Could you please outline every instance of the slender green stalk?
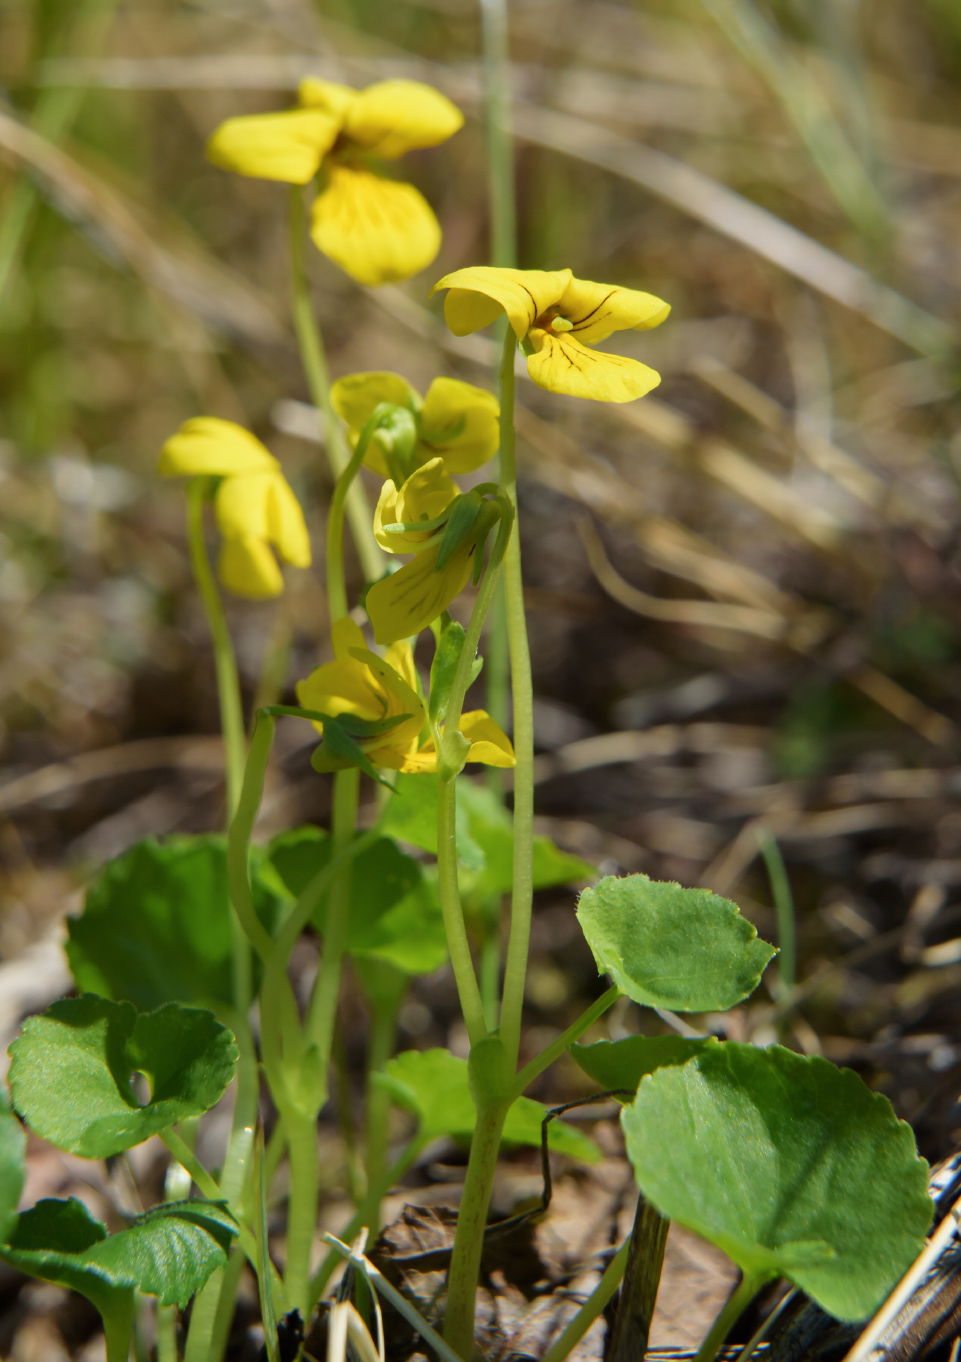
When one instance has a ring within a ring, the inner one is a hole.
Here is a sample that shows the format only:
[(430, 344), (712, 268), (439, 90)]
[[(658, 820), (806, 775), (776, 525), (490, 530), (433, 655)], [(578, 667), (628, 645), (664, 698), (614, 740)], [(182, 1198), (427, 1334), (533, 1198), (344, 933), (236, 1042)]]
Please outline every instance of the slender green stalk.
[(522, 1095), (526, 1089), (544, 1070), (564, 1053), (587, 1029), (596, 1020), (615, 1003), (621, 995), (620, 990), (615, 986), (609, 989), (588, 1008), (581, 1016), (547, 1047), (524, 1067), (517, 1076), (514, 1085), (514, 1097)]
[(562, 1362), (581, 1340), (612, 1298), (624, 1275), (632, 1241), (629, 1236), (608, 1265), (598, 1284), (574, 1317), (544, 1355), (543, 1362)]
[(466, 1361), (472, 1357), (474, 1342), (474, 1324), (476, 1295), (486, 1222), (503, 1127), (509, 1106), (478, 1110), (472, 1139), (470, 1157), (458, 1217), (448, 1282), (448, 1301), (443, 1330), (444, 1340)]
[[(391, 991), (385, 990), (371, 997), (371, 1023), (367, 1061), (368, 1072), (365, 1119), (366, 1139), (366, 1164), (367, 1184), (369, 1188), (378, 1187), (386, 1175), (389, 1140), (390, 1094), (383, 1085), (375, 1080), (393, 1054), (396, 1044), (398, 1010), (407, 989), (407, 978), (400, 975), (398, 988)], [(373, 1237), (379, 1228), (379, 1216), (369, 1227)]]
[(178, 1356), (176, 1336), (177, 1316), (176, 1306), (165, 1306), (158, 1303), (156, 1310), (156, 1350), (157, 1362), (178, 1362)]
[(102, 1312), (106, 1349), (107, 1362), (128, 1362), (134, 1311), (134, 1293), (132, 1289), (122, 1297), (118, 1291), (116, 1300), (111, 1301), (110, 1306)]
[[(330, 891), (323, 938), (323, 957), (314, 987), (305, 1025), (307, 1041), (318, 1048), (325, 1093), (337, 1005), (339, 997), (343, 960), (346, 951), (351, 882), (351, 868), (349, 862), (339, 873)], [(354, 837), (359, 796), (359, 772), (355, 767), (336, 773), (334, 781), (331, 841), (332, 855), (339, 855), (349, 847)]]
[(506, 550), (504, 577), (507, 604), (513, 700), (513, 741), (516, 763), (514, 773), (514, 842), (511, 923), (504, 979), (500, 1035), (513, 1064), (518, 1054), (531, 924), (533, 892), (532, 862), (533, 848), (533, 698), (531, 666), (524, 607), (517, 509), (515, 443), (513, 419), (515, 335), (510, 327), (505, 336), (500, 377), (501, 401), (501, 482), (515, 509), (515, 526)]
[[(325, 443), (333, 477), (338, 478), (348, 461), (339, 418), (331, 405), (329, 372), (322, 338), (313, 308), (305, 260), (306, 216), (303, 190), (294, 184), (289, 193), (289, 239), (292, 281), (292, 311), (303, 365), (312, 402), (323, 413), (325, 421)], [(347, 499), (347, 513), (365, 577), (369, 581), (379, 580), (384, 570), (384, 557), (373, 535), (371, 510), (362, 486), (355, 482)]]
[(740, 1283), (717, 1318), (711, 1329), (701, 1345), (694, 1362), (712, 1362), (731, 1329), (762, 1286), (776, 1274), (771, 1273), (754, 1275), (745, 1273)]
[(257, 1253), (257, 1273), (262, 1320), (265, 1338), (265, 1348), (269, 1362), (280, 1362), (275, 1302), (271, 1278), (271, 1267), (269, 1255), (264, 1154), (263, 1129), (259, 1127), (256, 1134), (254, 1149), (254, 1216)]
[(201, 1358), (201, 1362), (220, 1362), (225, 1353), (235, 1312), (236, 1300), (246, 1256), (242, 1249), (235, 1247), (230, 1252), (227, 1268), (223, 1272), (216, 1312), (207, 1351)]
[[(497, 1029), (499, 1011), (500, 971), (499, 917), (501, 898), (499, 894), (492, 905), (485, 904), (481, 912), (480, 991), (486, 1024), (489, 1031)], [(500, 768), (487, 768), (490, 772)]]
[(779, 1000), (788, 996), (796, 985), (796, 922), (792, 892), (784, 860), (777, 842), (767, 828), (761, 828), (758, 833), (758, 843), (768, 874), (777, 917), (779, 954), (778, 959), (779, 983), (778, 988)]
[(512, 514), (502, 515), (497, 535), (471, 616), (458, 662), (443, 725), (443, 735), (434, 733), (438, 756), (438, 886), (451, 962), (471, 1046), (488, 1035), (483, 1005), (472, 960), (458, 884), (456, 835), (456, 774), (445, 775), (445, 745), (458, 733), (463, 704), (483, 625), (512, 535)]
[(288, 1154), (290, 1170), (286, 1248), (285, 1285), (289, 1309), (300, 1309), (303, 1320), (309, 1318), (311, 1255), (316, 1229), (319, 1183), (316, 1119), (288, 1116), (286, 1120), (288, 1132)]
[(213, 1354), (213, 1340), (220, 1304), (223, 1296), (226, 1273), (225, 1269), (217, 1269), (194, 1300), (185, 1348), (184, 1362), (209, 1362)]
[(355, 480), (379, 421), (379, 415), (375, 412), (364, 426), (352, 455), (339, 472), (328, 515), (326, 554), (326, 579), (329, 615), (332, 624), (348, 613), (343, 554), (344, 521), (345, 510), (349, 509), (351, 492), (356, 485)]

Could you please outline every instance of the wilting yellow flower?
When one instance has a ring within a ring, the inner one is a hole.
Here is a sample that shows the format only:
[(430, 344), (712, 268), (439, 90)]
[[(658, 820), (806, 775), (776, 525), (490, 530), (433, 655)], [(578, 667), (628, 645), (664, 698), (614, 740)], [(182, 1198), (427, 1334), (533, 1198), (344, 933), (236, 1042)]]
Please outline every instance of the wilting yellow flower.
[(429, 524), (427, 530), (412, 530), (400, 533), (391, 533), (388, 527), (392, 526), (416, 524), (423, 521), (431, 522), (443, 514), (460, 493), (458, 488), (444, 470), (444, 460), (436, 458), (419, 467), (398, 489), (391, 479), (384, 482), (374, 515), (374, 533), (378, 543), (390, 553), (414, 553), (422, 551), (437, 527)]
[(231, 422), (208, 416), (190, 419), (163, 446), (158, 471), (165, 476), (217, 476), (222, 478), (213, 500), (222, 542), (217, 571), (224, 585), (236, 594), (255, 599), (273, 597), (283, 592), (283, 578), (271, 546), (275, 546), (282, 559), (300, 568), (311, 564), (310, 542), (302, 511), (274, 456), (248, 431)]
[[(420, 741), (425, 719), (425, 706), (419, 694), (412, 649), (406, 640), (393, 644), (383, 660), (367, 649), (361, 630), (349, 617), (335, 622), (331, 634), (335, 660), (317, 669), (295, 688), (301, 706), (334, 717), (347, 714), (375, 724), (395, 716), (409, 715), (386, 732), (373, 737), (355, 740), (372, 765), (407, 773), (436, 771), (437, 757), (432, 740)], [(472, 742), (468, 760), (490, 765), (513, 766), (513, 750), (506, 736), (484, 711), (475, 711), (461, 716), (460, 731)], [(321, 749), (313, 764), (320, 771), (344, 769), (351, 763)], [(323, 724), (317, 721), (314, 726), (323, 734)]]
[[(459, 380), (443, 377), (434, 379), (424, 399), (398, 374), (377, 371), (349, 375), (335, 382), (331, 390), (332, 405), (349, 427), (351, 443), (355, 445), (362, 429), (380, 402), (411, 408), (415, 412), (419, 434), (410, 471), (440, 455), (449, 474), (463, 474), (477, 469), (497, 452), (499, 441), (499, 403), (491, 393)], [(363, 462), (383, 478), (391, 475), (375, 435)]]
[(463, 336), (487, 326), (504, 311), (526, 354), (529, 376), (539, 386), (550, 391), (604, 401), (625, 402), (643, 396), (659, 383), (661, 377), (648, 366), (631, 359), (586, 348), (607, 339), (617, 329), (647, 329), (659, 325), (669, 314), (670, 306), (653, 295), (625, 288), (575, 279), (570, 271), (527, 271), (490, 267), (468, 267), (444, 276), (431, 290), (448, 289), (444, 316), (455, 335)]
[(326, 178), (313, 205), (311, 235), (317, 247), (360, 284), (371, 286), (409, 278), (431, 263), (439, 251), (441, 232), (433, 211), (415, 187), (379, 176), (367, 167), (366, 158), (396, 159), (410, 150), (435, 146), (451, 137), (464, 123), (460, 111), (439, 92), (419, 82), (404, 80), (383, 81), (362, 91), (311, 77), (300, 83), (298, 109), (229, 119), (214, 132), (206, 148), (209, 159), (223, 168), (245, 175), (307, 185), (323, 166)]

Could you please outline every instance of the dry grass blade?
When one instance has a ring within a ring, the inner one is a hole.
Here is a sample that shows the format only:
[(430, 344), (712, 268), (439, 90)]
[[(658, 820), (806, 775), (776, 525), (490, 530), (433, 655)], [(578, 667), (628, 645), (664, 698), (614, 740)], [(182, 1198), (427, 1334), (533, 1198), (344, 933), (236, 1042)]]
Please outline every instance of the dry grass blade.
[(96, 238), (106, 239), (113, 252), (148, 284), (203, 320), (212, 329), (250, 346), (279, 345), (285, 343), (286, 335), (274, 308), (239, 275), (196, 251), (171, 250), (159, 243), (163, 235), (156, 224), (144, 225), (134, 208), (111, 186), (6, 111), (0, 110), (0, 159), (36, 176), (53, 205), (67, 217), (82, 222)]
[(606, 556), (601, 540), (589, 519), (583, 517), (577, 521), (578, 532), (597, 580), (613, 599), (635, 613), (654, 619), (696, 627), (729, 629), (773, 640), (783, 639), (788, 629), (788, 621), (780, 615), (750, 607), (698, 601), (674, 601), (651, 596), (630, 585), (617, 573)]

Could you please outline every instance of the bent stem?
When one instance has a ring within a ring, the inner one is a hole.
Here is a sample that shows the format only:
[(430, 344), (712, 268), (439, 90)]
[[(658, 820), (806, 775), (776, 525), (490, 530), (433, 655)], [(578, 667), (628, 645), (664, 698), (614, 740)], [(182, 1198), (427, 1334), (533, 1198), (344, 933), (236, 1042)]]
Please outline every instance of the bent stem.
[[(292, 184), (289, 194), (289, 244), (291, 268), (293, 318), (308, 388), (314, 406), (323, 413), (325, 426), (324, 438), (333, 477), (338, 478), (349, 461), (339, 419), (331, 404), (329, 374), (323, 342), (313, 309), (305, 259), (306, 215), (303, 189)], [(346, 510), (366, 581), (377, 581), (384, 573), (384, 559), (372, 531), (372, 514), (363, 487), (358, 483), (351, 488)]]
[(762, 1286), (776, 1275), (770, 1272), (750, 1274), (745, 1272), (740, 1283), (717, 1318), (714, 1324), (698, 1350), (695, 1362), (712, 1362), (731, 1329)]
[(632, 1241), (629, 1236), (608, 1265), (598, 1284), (578, 1312), (544, 1355), (542, 1362), (562, 1362), (581, 1340), (612, 1298), (624, 1275)]

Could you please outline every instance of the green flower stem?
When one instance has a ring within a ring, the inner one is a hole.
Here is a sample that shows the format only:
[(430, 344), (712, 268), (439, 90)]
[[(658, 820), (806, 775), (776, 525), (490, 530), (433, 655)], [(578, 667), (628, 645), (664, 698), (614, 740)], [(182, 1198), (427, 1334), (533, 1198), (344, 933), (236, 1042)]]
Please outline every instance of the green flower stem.
[(474, 1324), (476, 1295), (486, 1222), (503, 1127), (509, 1107), (507, 1103), (498, 1107), (479, 1110), (471, 1144), (470, 1157), (458, 1217), (448, 1282), (448, 1300), (443, 1329), (444, 1339), (465, 1362), (471, 1358), (474, 1350)]
[(237, 808), (228, 832), (227, 869), (231, 898), (242, 926), (258, 955), (266, 963), (272, 954), (274, 942), (256, 914), (249, 879), (249, 849), (252, 831), (261, 804), (265, 777), (273, 740), (275, 723), (270, 715), (261, 710), (257, 715)]
[(105, 1304), (101, 1312), (104, 1329), (107, 1362), (128, 1362), (134, 1314), (134, 1292), (132, 1288), (126, 1293), (111, 1293), (109, 1305)]
[[(415, 1137), (377, 1185), (370, 1188), (364, 1201), (342, 1232), (347, 1242), (352, 1242), (363, 1226), (372, 1227), (376, 1220), (381, 1202), (390, 1189), (409, 1169), (423, 1150), (425, 1141), (419, 1137)], [(309, 1306), (313, 1310), (321, 1296), (326, 1285), (338, 1264), (338, 1255), (333, 1251), (329, 1251), (324, 1261), (312, 1279)]]
[(288, 1153), (290, 1172), (286, 1245), (285, 1287), (289, 1309), (299, 1309), (304, 1320), (309, 1318), (311, 1255), (316, 1228), (319, 1185), (318, 1152), (316, 1118), (287, 1115), (285, 1119), (288, 1133)]
[(156, 1307), (156, 1350), (157, 1362), (178, 1362), (178, 1357), (176, 1337), (176, 1319), (177, 1311), (175, 1306), (166, 1306), (158, 1303)]
[[(216, 1312), (214, 1317), (208, 1349), (200, 1358), (200, 1362), (220, 1362), (224, 1356), (235, 1312), (236, 1300), (246, 1256), (242, 1249), (236, 1247), (231, 1250), (227, 1267), (222, 1274)], [(195, 1311), (199, 1302), (199, 1297), (194, 1306)]]
[[(327, 1077), (333, 1040), (334, 1024), (340, 989), (343, 959), (346, 949), (350, 903), (351, 867), (349, 862), (339, 871), (330, 891), (323, 938), (323, 956), (312, 994), (305, 1024), (305, 1033), (308, 1044), (316, 1046), (319, 1052), (324, 1096), (326, 1101)], [(331, 850), (333, 856), (341, 855), (349, 848), (354, 838), (358, 805), (360, 773), (355, 767), (335, 773), (331, 833)]]
[(701, 1345), (694, 1362), (712, 1362), (731, 1329), (762, 1286), (777, 1274), (769, 1273), (749, 1274), (745, 1272), (740, 1283), (717, 1318), (711, 1329)]
[[(159, 1133), (160, 1138), (174, 1157), (190, 1174), (191, 1178), (206, 1199), (219, 1202), (223, 1200), (222, 1191), (213, 1177), (203, 1166), (189, 1147), (173, 1127)], [(252, 1265), (256, 1266), (256, 1246), (252, 1233), (241, 1220), (238, 1224), (238, 1243), (250, 1259)]]
[[(303, 365), (312, 402), (323, 413), (325, 420), (325, 443), (333, 477), (338, 478), (349, 461), (339, 419), (331, 404), (329, 373), (322, 339), (313, 308), (305, 260), (306, 216), (303, 190), (294, 184), (289, 191), (289, 239), (292, 281), (292, 301), (293, 317)], [(384, 558), (373, 534), (371, 509), (362, 485), (355, 482), (347, 500), (347, 514), (366, 580), (377, 581), (384, 574)]]
[(515, 528), (507, 547), (504, 572), (512, 680), (513, 710), (513, 741), (516, 763), (514, 774), (514, 843), (511, 921), (502, 1000), (500, 1034), (511, 1063), (515, 1065), (519, 1050), (521, 1023), (531, 924), (533, 889), (532, 865), (533, 843), (533, 697), (530, 656), (524, 607), (517, 509), (515, 443), (513, 418), (515, 335), (509, 326), (505, 336), (500, 377), (501, 407), (501, 478), (515, 511)]
[(521, 1096), (534, 1080), (577, 1041), (590, 1025), (607, 1011), (621, 995), (621, 990), (612, 986), (599, 998), (569, 1027), (554, 1041), (524, 1067), (516, 1077), (514, 1085), (514, 1098)]
[[(489, 1031), (495, 1030), (498, 1023), (500, 983), (500, 962), (499, 917), (501, 897), (498, 893), (492, 906), (486, 904), (481, 913), (480, 989), (486, 1024)], [(488, 772), (502, 769), (490, 767)]]
[[(366, 1140), (366, 1171), (368, 1188), (378, 1187), (383, 1181), (386, 1173), (389, 1138), (390, 1094), (376, 1078), (393, 1054), (396, 1044), (398, 1011), (407, 990), (407, 978), (402, 976), (398, 989), (371, 998), (371, 1026), (368, 1047), (367, 1065), (368, 1069), (365, 1118)], [(375, 1214), (369, 1226), (373, 1240), (379, 1228), (379, 1214)]]
[(608, 1265), (597, 1286), (574, 1317), (544, 1355), (542, 1362), (562, 1362), (581, 1340), (612, 1298), (624, 1275), (631, 1244), (629, 1236)]
[[(217, 1319), (222, 1301), (226, 1304), (224, 1291), (226, 1274), (225, 1269), (218, 1269), (213, 1272), (205, 1285), (194, 1300), (185, 1349), (184, 1362), (213, 1362), (213, 1340)], [(240, 1251), (239, 1258), (243, 1264), (245, 1254)], [(159, 1362), (159, 1337), (158, 1333), (158, 1358)], [(175, 1346), (173, 1357), (177, 1359)]]
[(377, 416), (372, 416), (363, 428), (352, 456), (339, 472), (329, 511), (326, 550), (326, 577), (329, 615), (332, 624), (347, 615), (348, 611), (343, 556), (343, 546), (345, 510), (349, 510), (351, 490), (356, 486), (355, 479), (363, 462), (371, 439), (379, 423)]
[(443, 737), (438, 731), (434, 736), (438, 759), (438, 885), (449, 952), (469, 1040), (472, 1046), (488, 1034), (484, 1008), (473, 965), (458, 883), (456, 835), (456, 773), (445, 777), (445, 745), (450, 735), (458, 733), (463, 704), (485, 617), (490, 604), (511, 535), (512, 515), (502, 515), (497, 535), (471, 616), (459, 659), (444, 720)]

